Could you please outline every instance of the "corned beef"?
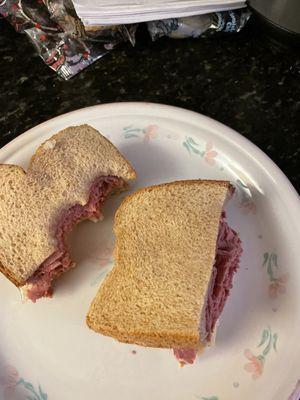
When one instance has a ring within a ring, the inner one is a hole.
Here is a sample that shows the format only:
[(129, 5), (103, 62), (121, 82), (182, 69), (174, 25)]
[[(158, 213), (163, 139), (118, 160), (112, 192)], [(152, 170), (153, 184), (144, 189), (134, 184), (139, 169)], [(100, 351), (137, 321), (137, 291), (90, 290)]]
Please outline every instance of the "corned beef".
[(79, 222), (86, 219), (99, 219), (101, 214), (101, 208), (109, 195), (113, 189), (124, 187), (125, 183), (123, 179), (115, 176), (100, 176), (94, 180), (90, 189), (88, 202), (84, 205), (76, 204), (61, 213), (57, 225), (55, 237), (57, 244), (57, 248), (40, 266), (26, 282), (26, 294), (28, 298), (34, 302), (41, 297), (51, 297), (53, 291), (52, 282), (60, 276), (64, 272), (72, 268), (74, 264), (71, 259), (66, 242), (66, 237)]
[[(239, 264), (239, 260), (242, 253), (241, 241), (238, 235), (234, 230), (230, 228), (225, 220), (226, 216), (225, 212), (223, 212), (220, 220), (218, 237), (216, 247), (216, 254), (211, 279), (208, 290), (206, 307), (205, 312), (205, 329), (206, 337), (203, 339), (209, 342), (217, 321), (223, 309), (228, 296), (232, 287), (233, 276), (237, 269)], [(175, 356), (181, 364), (193, 364), (197, 354), (197, 349), (174, 349), (173, 351)]]

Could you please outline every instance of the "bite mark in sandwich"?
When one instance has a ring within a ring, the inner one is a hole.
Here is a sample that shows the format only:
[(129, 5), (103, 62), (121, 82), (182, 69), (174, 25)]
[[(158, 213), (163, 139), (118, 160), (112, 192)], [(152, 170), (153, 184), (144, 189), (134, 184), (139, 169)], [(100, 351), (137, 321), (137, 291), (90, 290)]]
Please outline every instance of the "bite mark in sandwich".
[(132, 167), (114, 146), (95, 129), (87, 125), (67, 128), (53, 136), (40, 146), (32, 158), (26, 173), (20, 166), (4, 164), (0, 165), (0, 226), (0, 269), (16, 286), (20, 287), (25, 296), (34, 301), (42, 297), (52, 296), (54, 282), (61, 274), (74, 266), (69, 253), (66, 238), (76, 224), (85, 219), (98, 220), (101, 215), (101, 208), (111, 193), (126, 189), (130, 180), (135, 179), (136, 174)]
[(108, 197), (113, 190), (126, 188), (125, 181), (121, 178), (113, 176), (101, 176), (94, 181), (91, 187), (88, 204), (84, 205), (76, 204), (67, 210), (62, 212), (57, 225), (55, 237), (57, 244), (57, 248), (39, 267), (27, 280), (23, 290), (28, 298), (34, 302), (41, 297), (51, 297), (53, 292), (52, 284), (60, 275), (73, 267), (74, 263), (71, 258), (66, 241), (68, 235), (79, 222), (89, 219), (96, 221), (100, 219), (101, 215), (101, 208)]

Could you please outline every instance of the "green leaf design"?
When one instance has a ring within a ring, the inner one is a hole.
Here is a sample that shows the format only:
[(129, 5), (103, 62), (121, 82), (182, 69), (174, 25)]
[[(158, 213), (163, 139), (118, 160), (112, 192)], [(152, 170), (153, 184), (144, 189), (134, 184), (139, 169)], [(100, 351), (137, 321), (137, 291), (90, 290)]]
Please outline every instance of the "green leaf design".
[(48, 397), (46, 393), (44, 393), (40, 385), (38, 387), (39, 390), (37, 391), (40, 393), (37, 393), (34, 387), (31, 383), (26, 381), (22, 378), (20, 378), (16, 385), (23, 385), (27, 390), (31, 392), (30, 394), (26, 394), (25, 400), (48, 400)]
[(107, 272), (108, 268), (112, 261), (110, 260), (108, 265), (104, 267), (103, 268), (95, 278), (90, 282), (90, 286), (93, 286), (99, 282), (105, 274)]
[(270, 335), (270, 338), (268, 344), (263, 351), (263, 355), (266, 356), (269, 352), (271, 348), (272, 341), (272, 337)]
[(269, 277), (269, 278), (271, 282), (275, 280), (276, 280), (273, 273), (272, 264), (272, 254), (270, 254), (270, 256), (268, 258), (267, 275), (268, 273)]
[(26, 398), (26, 400), (40, 400), (36, 398), (38, 397), (32, 397), (34, 396), (27, 395)]
[(25, 388), (29, 390), (34, 392), (34, 388), (32, 384), (29, 382), (25, 382), (24, 380), (23, 384)]
[(190, 155), (192, 151), (194, 154), (201, 155), (199, 156), (203, 157), (205, 152), (203, 152), (193, 146), (199, 146), (199, 144), (194, 141), (191, 137), (186, 137), (186, 140), (182, 143), (184, 147), (188, 150), (188, 151)]
[(270, 264), (269, 263), (267, 270), (267, 272), (269, 276), (270, 281), (272, 282), (276, 280), (276, 278), (274, 276), (272, 268)]
[(137, 134), (129, 133), (125, 133), (125, 138), (127, 139), (137, 137), (139, 136)]
[(186, 139), (188, 143), (192, 144), (193, 145), (199, 146), (199, 144), (191, 137), (187, 137)]
[(265, 357), (263, 355), (259, 355), (258, 354), (257, 359), (263, 363), (265, 362)]
[(274, 265), (278, 268), (279, 268), (278, 264), (277, 260), (278, 262), (277, 258), (277, 254), (273, 253), (272, 252), (271, 258), (272, 260)]
[(269, 337), (269, 331), (266, 329), (264, 329), (262, 333), (261, 341), (260, 342), (258, 346), (256, 347), (260, 347), (265, 344)]
[(201, 153), (198, 149), (196, 149), (192, 146), (190, 146), (190, 148), (195, 154), (202, 155), (202, 151)]
[(265, 266), (267, 262), (269, 257), (269, 253), (267, 252), (266, 251), (263, 255), (263, 266)]
[(218, 400), (218, 397), (216, 396), (213, 396), (209, 397), (202, 397), (201, 400)]
[(277, 353), (277, 343), (278, 337), (277, 333), (274, 333), (273, 336), (273, 348)]
[(238, 180), (237, 178), (236, 183), (244, 188), (249, 189), (247, 185), (243, 183), (239, 178)]
[(124, 128), (125, 135), (127, 133), (132, 133), (134, 132), (139, 133), (145, 131), (139, 128), (130, 128), (125, 130)]
[(138, 137), (141, 132), (143, 132), (145, 131), (139, 128), (135, 128), (131, 126), (129, 126), (124, 128), (123, 129), (124, 137), (127, 139), (131, 138)]
[(39, 395), (41, 400), (47, 400), (47, 398), (48, 398), (46, 393), (43, 392), (41, 387), (40, 385), (38, 386), (39, 390)]
[(183, 146), (186, 148), (189, 153), (190, 154), (191, 154), (190, 147), (187, 142), (183, 142)]

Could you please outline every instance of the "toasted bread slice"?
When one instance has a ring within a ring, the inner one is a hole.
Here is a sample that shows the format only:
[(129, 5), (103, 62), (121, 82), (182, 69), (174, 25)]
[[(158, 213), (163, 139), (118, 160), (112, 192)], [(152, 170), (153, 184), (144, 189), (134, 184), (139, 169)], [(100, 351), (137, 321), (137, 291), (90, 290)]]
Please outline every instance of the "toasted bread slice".
[(158, 185), (142, 189), (125, 199), (116, 213), (114, 230), (116, 235), (116, 243), (114, 256), (115, 262), (113, 268), (101, 286), (88, 311), (87, 320), (88, 326), (95, 331), (115, 338), (122, 342), (139, 344), (143, 346), (173, 348), (201, 348), (207, 344), (200, 336), (201, 327), (200, 323), (206, 301), (206, 295), (211, 277), (215, 256), (220, 217), (230, 184), (226, 181), (190, 180)]
[(27, 173), (21, 167), (14, 165), (0, 165), (0, 221), (1, 228), (0, 239), (0, 270), (17, 286), (25, 285), (28, 278), (32, 276), (39, 267), (57, 248), (57, 243), (55, 235), (56, 226), (62, 212), (77, 204), (85, 205), (89, 200), (91, 186), (97, 177), (110, 176), (117, 177), (126, 182), (134, 179), (136, 175), (134, 170), (113, 144), (92, 127), (87, 125), (66, 128), (53, 136), (39, 147), (31, 160)]

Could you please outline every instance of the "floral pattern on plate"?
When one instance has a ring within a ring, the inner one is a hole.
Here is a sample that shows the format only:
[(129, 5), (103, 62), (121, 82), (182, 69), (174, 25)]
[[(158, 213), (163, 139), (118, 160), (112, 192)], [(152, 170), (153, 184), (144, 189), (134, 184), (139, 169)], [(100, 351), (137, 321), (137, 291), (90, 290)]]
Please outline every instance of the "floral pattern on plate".
[(113, 251), (111, 246), (107, 246), (104, 250), (99, 261), (99, 265), (100, 269), (95, 277), (91, 280), (90, 285), (90, 286), (94, 286), (99, 283), (108, 271), (113, 262), (112, 253)]
[(216, 150), (215, 150), (212, 142), (207, 142), (204, 149), (194, 138), (190, 137), (186, 137), (182, 144), (189, 153), (190, 155), (193, 153), (199, 156), (204, 159), (205, 162), (212, 166), (215, 164), (216, 158), (218, 154)]
[[(263, 262), (262, 267), (266, 268), (267, 273), (270, 282), (268, 290), (269, 296), (271, 298), (277, 298), (281, 294), (286, 294), (286, 285), (289, 279), (289, 274), (287, 273), (282, 274), (278, 274), (279, 267), (277, 254), (272, 252), (265, 252), (263, 256)], [(277, 271), (277, 277), (275, 272), (275, 271)]]
[(144, 142), (146, 143), (153, 139), (157, 137), (157, 132), (158, 126), (153, 124), (152, 124), (147, 126), (148, 127), (141, 129), (143, 128), (134, 127), (133, 125), (127, 126), (123, 128), (123, 134), (125, 139), (137, 138), (142, 137)]
[(18, 387), (22, 387), (22, 393), (24, 400), (48, 400), (48, 397), (39, 384), (37, 390), (30, 382), (26, 381), (21, 377), (19, 375), (17, 369), (10, 365), (5, 365), (2, 373), (0, 376), (0, 385), (2, 386), (3, 400), (13, 400), (15, 397), (15, 393)]
[(237, 190), (240, 202), (239, 206), (243, 213), (244, 214), (248, 214), (253, 213), (251, 214), (256, 214), (256, 205), (253, 199), (250, 188), (240, 179), (237, 179), (235, 183), (236, 185)]
[(272, 349), (277, 353), (277, 343), (278, 337), (277, 333), (272, 333), (271, 328), (269, 327), (263, 330), (260, 343), (257, 347), (261, 349), (261, 353), (257, 355), (254, 355), (251, 350), (247, 349), (244, 352), (245, 357), (250, 361), (244, 365), (244, 369), (252, 375), (252, 379), (256, 380), (262, 375), (264, 368), (265, 361), (267, 356)]

